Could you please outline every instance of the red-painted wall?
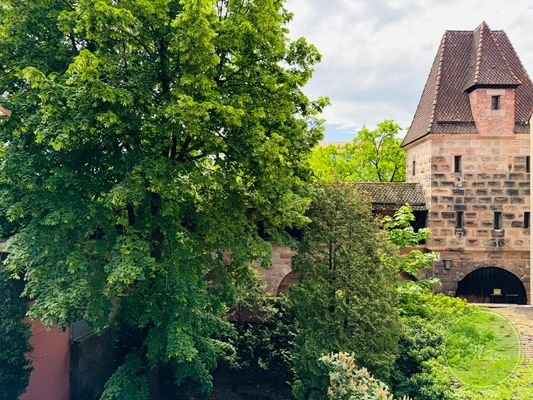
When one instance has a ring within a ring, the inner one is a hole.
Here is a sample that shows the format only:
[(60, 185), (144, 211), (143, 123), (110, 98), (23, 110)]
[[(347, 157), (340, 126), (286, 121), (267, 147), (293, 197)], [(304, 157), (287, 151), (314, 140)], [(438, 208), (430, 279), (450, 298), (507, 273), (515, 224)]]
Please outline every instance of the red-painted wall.
[(33, 369), (26, 392), (20, 398), (20, 400), (69, 400), (70, 344), (70, 335), (69, 330), (62, 332), (57, 326), (50, 329), (38, 321), (32, 321), (31, 328), (32, 335), (29, 341), (33, 347), (33, 352), (27, 356), (32, 360)]

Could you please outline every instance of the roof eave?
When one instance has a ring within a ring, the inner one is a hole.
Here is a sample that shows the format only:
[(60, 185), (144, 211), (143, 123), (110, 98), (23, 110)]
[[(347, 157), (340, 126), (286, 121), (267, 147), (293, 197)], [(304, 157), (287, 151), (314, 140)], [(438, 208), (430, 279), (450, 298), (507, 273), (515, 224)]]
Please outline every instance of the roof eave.
[(519, 84), (521, 83), (515, 83), (511, 84), (474, 84), (466, 88), (465, 91), (467, 93), (471, 93), (473, 90), (478, 89), (514, 89), (521, 85)]
[(432, 132), (429, 131), (424, 134), (412, 140), (408, 141), (406, 141), (407, 135), (406, 136), (402, 142), (401, 146), (399, 147), (404, 148), (426, 137)]

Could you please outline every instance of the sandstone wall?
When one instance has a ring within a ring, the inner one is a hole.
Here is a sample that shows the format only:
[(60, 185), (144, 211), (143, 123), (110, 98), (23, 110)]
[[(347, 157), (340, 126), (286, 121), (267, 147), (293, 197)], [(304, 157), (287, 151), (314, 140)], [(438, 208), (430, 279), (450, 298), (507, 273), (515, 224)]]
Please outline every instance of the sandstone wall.
[(266, 287), (265, 289), (268, 294), (277, 295), (282, 282), (292, 271), (291, 260), (295, 253), (293, 250), (285, 246), (272, 246), (272, 265), (270, 269), (266, 269), (256, 265), (256, 267), (264, 282)]
[[(426, 196), (426, 203), (429, 208), (431, 205), (431, 198), (430, 194), (431, 190), (432, 166), (432, 151), (431, 140), (423, 139), (419, 142), (407, 150), (406, 157), (407, 166), (406, 171), (406, 178), (407, 182), (420, 184)], [(415, 162), (415, 172), (413, 175), (413, 162)]]
[[(455, 293), (458, 282), (471, 272), (481, 267), (501, 267), (513, 273), (523, 281), (529, 300), (530, 292), (529, 251), (530, 242), (529, 238), (530, 230), (524, 227), (524, 213), (530, 211), (530, 174), (526, 172), (526, 158), (529, 154), (529, 135), (501, 133), (492, 135), (464, 134), (432, 134), (425, 144), (408, 149), (408, 158), (427, 152), (428, 143), (431, 143), (431, 172), (429, 189), (426, 193), (429, 207), (428, 220), (431, 236), (427, 243), (428, 248), (441, 254), (441, 261), (434, 264), (433, 274), (441, 279), (443, 291), (451, 295)], [(494, 229), (494, 215), (495, 211), (502, 212), (502, 229)], [(464, 226), (461, 230), (455, 227), (458, 211), (463, 212)], [(461, 172), (454, 172), (454, 156), (461, 156)], [(453, 260), (449, 271), (444, 268), (443, 259)], [(419, 178), (423, 182), (428, 179), (425, 175)]]

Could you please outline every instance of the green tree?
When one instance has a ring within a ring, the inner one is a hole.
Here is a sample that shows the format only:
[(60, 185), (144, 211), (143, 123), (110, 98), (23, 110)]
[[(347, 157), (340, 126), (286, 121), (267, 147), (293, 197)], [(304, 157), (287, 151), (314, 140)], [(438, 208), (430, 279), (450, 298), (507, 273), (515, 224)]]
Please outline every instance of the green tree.
[(97, 329), (118, 326), (139, 337), (118, 376), (107, 385), (107, 398), (113, 398), (113, 384), (149, 389), (151, 399), (159, 398), (163, 379), (178, 383), (192, 378), (208, 390), (211, 384), (210, 371), (227, 346), (219, 340), (231, 327), (222, 317), (233, 298), (233, 283), (245, 274), (253, 259), (262, 258), (268, 263), (269, 245), (263, 238), (279, 239), (284, 227), (305, 223), (304, 211), (310, 200), (308, 154), (322, 136), (322, 124), (316, 117), (327, 100), (311, 101), (301, 92), (320, 56), (304, 39), (289, 41), (286, 26), (291, 17), (281, 0), (0, 0), (0, 30), (0, 84), (6, 106), (13, 110), (11, 118), (0, 124), (0, 211), (18, 227), (9, 240), (7, 266), (26, 280), (25, 296), (35, 301), (30, 314), (49, 324), (67, 324), (83, 317)]
[(9, 400), (16, 399), (25, 391), (31, 371), (31, 364), (24, 354), (32, 351), (28, 341), (30, 334), (29, 325), (22, 321), (27, 311), (27, 302), (20, 298), (21, 286), (21, 282), (10, 279), (8, 272), (2, 266), (0, 269), (0, 292), (2, 296), (0, 299), (0, 400)]
[(370, 130), (365, 127), (358, 132), (352, 143), (340, 146), (332, 145), (314, 148), (310, 161), (313, 170), (319, 181), (335, 181), (333, 180), (368, 182), (389, 182), (405, 180), (405, 152), (401, 147), (401, 138), (399, 138), (400, 126), (391, 120), (383, 120), (375, 130)]
[(421, 228), (416, 232), (411, 223), (415, 220), (411, 207), (407, 204), (398, 209), (393, 216), (385, 216), (383, 219), (383, 226), (387, 232), (390, 243), (397, 248), (398, 252), (393, 255), (388, 261), (395, 265), (398, 272), (405, 274), (413, 279), (411, 280), (404, 280), (399, 282), (400, 303), (407, 301), (406, 297), (413, 293), (420, 293), (430, 291), (438, 284), (439, 280), (435, 278), (425, 278), (425, 271), (431, 268), (434, 262), (438, 260), (438, 253), (432, 252), (425, 252), (415, 246), (423, 243), (429, 238), (430, 232), (428, 228)]
[(386, 235), (372, 215), (368, 202), (361, 198), (350, 184), (334, 183), (317, 187), (315, 200), (309, 213), (312, 222), (303, 230), (303, 237), (292, 265), (301, 275), (300, 283), (289, 291), (289, 305), (295, 319), (297, 333), (292, 356), (295, 375), (294, 393), (298, 399), (325, 399), (328, 384), (327, 373), (319, 358), (332, 352), (352, 352), (356, 354), (358, 365), (365, 367), (382, 379), (386, 379), (394, 362), (399, 332), (399, 321), (396, 296), (396, 270), (393, 264), (385, 262), (395, 250), (388, 243)]

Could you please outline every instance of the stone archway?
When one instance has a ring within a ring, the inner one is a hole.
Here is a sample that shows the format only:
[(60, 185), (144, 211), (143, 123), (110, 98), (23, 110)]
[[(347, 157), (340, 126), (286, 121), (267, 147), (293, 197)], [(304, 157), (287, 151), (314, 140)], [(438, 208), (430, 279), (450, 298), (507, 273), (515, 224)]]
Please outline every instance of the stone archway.
[(276, 295), (279, 296), (283, 294), (287, 294), (290, 286), (299, 282), (299, 273), (295, 271), (292, 271), (286, 275), (281, 281), (278, 287)]
[(470, 302), (481, 303), (498, 303), (521, 304), (527, 304), (527, 299), (526, 288), (520, 279), (514, 274), (504, 269), (495, 267), (483, 267), (473, 271), (464, 277), (458, 284), (456, 293), (456, 297), (464, 298)]

